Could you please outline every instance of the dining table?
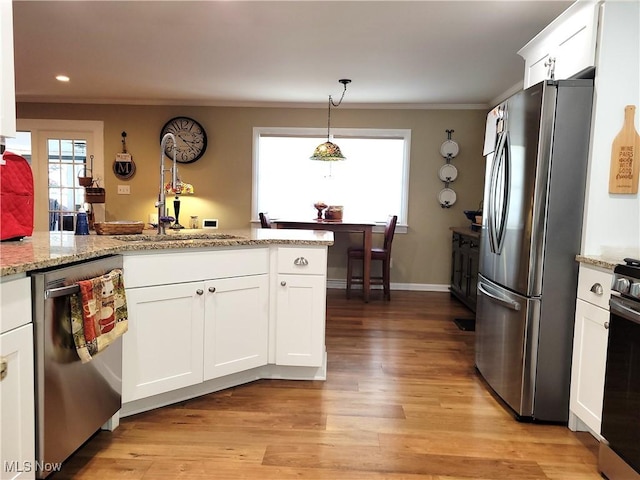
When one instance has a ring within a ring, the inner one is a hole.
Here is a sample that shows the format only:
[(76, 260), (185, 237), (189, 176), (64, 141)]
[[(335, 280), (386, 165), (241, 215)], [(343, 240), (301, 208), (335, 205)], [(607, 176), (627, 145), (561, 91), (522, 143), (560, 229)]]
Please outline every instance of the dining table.
[(278, 229), (298, 229), (321, 230), (327, 230), (335, 232), (363, 233), (363, 248), (364, 252), (363, 261), (363, 298), (365, 303), (369, 303), (371, 282), (370, 283), (371, 271), (371, 257), (373, 228), (377, 223), (370, 221), (353, 221), (347, 220), (341, 221), (321, 219), (301, 220), (274, 219), (272, 222)]

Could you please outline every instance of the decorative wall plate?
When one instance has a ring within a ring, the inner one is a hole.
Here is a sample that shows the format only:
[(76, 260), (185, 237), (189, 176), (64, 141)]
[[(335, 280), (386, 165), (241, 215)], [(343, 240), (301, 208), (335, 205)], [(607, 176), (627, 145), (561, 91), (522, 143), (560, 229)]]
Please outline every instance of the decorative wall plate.
[(440, 168), (439, 173), (439, 177), (441, 181), (446, 182), (452, 182), (456, 179), (458, 174), (457, 169), (454, 165), (447, 163)]
[(441, 146), (440, 151), (441, 155), (445, 158), (452, 158), (456, 157), (459, 152), (459, 145), (454, 141), (449, 139), (445, 141)]
[(448, 188), (444, 188), (439, 192), (438, 196), (438, 200), (443, 208), (447, 208), (455, 204), (457, 198), (456, 194), (452, 189)]

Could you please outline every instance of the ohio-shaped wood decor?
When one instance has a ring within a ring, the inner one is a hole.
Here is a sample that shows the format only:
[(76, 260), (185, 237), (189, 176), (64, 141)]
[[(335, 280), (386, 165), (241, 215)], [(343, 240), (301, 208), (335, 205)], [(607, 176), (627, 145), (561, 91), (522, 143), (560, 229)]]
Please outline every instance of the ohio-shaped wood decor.
[(616, 136), (612, 144), (609, 186), (609, 193), (620, 194), (634, 194), (638, 193), (638, 186), (640, 167), (640, 136), (635, 129), (634, 122), (636, 106), (628, 104), (625, 108), (624, 121), (622, 129)]

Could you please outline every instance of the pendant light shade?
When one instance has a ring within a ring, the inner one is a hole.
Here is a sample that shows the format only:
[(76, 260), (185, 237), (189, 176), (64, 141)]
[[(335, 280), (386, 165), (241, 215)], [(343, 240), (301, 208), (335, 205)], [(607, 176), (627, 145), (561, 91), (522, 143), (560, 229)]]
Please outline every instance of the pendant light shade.
[(317, 146), (310, 158), (311, 160), (326, 161), (341, 161), (347, 159), (342, 153), (338, 145), (330, 141), (330, 128), (331, 106), (338, 107), (341, 103), (345, 95), (347, 84), (351, 83), (351, 79), (340, 79), (339, 83), (343, 84), (343, 90), (342, 95), (337, 104), (333, 102), (331, 95), (329, 96), (328, 111), (327, 141)]
[(328, 161), (338, 161), (345, 160), (345, 158), (337, 144), (328, 141), (317, 146), (310, 158), (311, 160)]

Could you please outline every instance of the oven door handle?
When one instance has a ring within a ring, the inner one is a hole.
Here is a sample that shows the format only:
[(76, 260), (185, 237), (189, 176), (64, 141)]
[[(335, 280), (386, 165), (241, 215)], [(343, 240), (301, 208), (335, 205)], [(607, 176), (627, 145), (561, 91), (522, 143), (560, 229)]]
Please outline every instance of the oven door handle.
[(609, 303), (611, 312), (615, 313), (630, 321), (640, 324), (640, 311), (635, 310), (623, 304), (620, 300), (615, 297), (612, 297)]

